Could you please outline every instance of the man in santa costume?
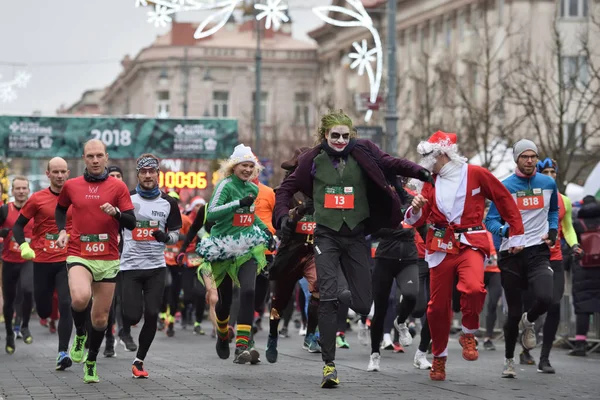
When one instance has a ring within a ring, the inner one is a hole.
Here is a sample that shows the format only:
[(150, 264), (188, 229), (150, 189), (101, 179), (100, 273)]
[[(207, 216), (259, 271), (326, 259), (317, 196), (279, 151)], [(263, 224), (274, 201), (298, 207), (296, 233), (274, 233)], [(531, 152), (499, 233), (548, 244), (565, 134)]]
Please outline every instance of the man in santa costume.
[(423, 156), (422, 165), (434, 174), (435, 186), (425, 182), (420, 193), (414, 197), (411, 208), (406, 211), (405, 221), (415, 227), (430, 222), (426, 240), (426, 257), (430, 270), (430, 298), (427, 313), (432, 340), (433, 365), (429, 375), (432, 380), (446, 380), (445, 367), (452, 312), (451, 304), (455, 275), (459, 275), (457, 289), (461, 292), (462, 334), (459, 341), (463, 348), (462, 357), (470, 362), (478, 359), (478, 353), (474, 333), (479, 329), (479, 316), (484, 304), (486, 293), (484, 286), (484, 259), (490, 255), (490, 245), (482, 222), (484, 214), (486, 198), (494, 201), (499, 207), (500, 214), (510, 225), (510, 252), (517, 253), (524, 248), (524, 231), (521, 216), (509, 191), (487, 170), (479, 166), (467, 165), (466, 160), (457, 153), (456, 134), (437, 131), (425, 142), (418, 144), (418, 152)]

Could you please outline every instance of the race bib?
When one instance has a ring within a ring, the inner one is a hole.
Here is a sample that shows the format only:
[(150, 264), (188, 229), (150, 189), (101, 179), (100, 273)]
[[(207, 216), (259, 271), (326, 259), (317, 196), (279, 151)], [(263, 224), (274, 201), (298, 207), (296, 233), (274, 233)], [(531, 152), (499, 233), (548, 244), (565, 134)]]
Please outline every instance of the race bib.
[(452, 230), (442, 229), (435, 230), (435, 231), (428, 250), (432, 251), (437, 252), (437, 251), (451, 254), (459, 254), (459, 243)]
[(66, 253), (67, 249), (67, 246), (63, 247), (65, 248), (60, 248), (55, 244), (59, 237), (59, 234), (52, 234), (48, 233), (45, 235), (44, 242), (44, 251), (48, 253)]
[(109, 254), (109, 234), (94, 234), (90, 235), (80, 235), (81, 249), (81, 256), (103, 256)]
[(371, 245), (371, 257), (374, 258), (375, 258), (376, 253), (379, 243), (380, 242), (372, 242)]
[(136, 227), (132, 232), (133, 239), (136, 241), (150, 241), (155, 239), (151, 234), (159, 229), (159, 221), (141, 221), (136, 221)]
[(233, 219), (233, 226), (238, 227), (248, 227), (253, 225), (255, 216), (253, 212), (247, 212), (242, 209), (238, 209), (234, 214)]
[(311, 216), (305, 216), (299, 221), (297, 223), (295, 232), (300, 234), (313, 235), (316, 227), (316, 223), (313, 219), (311, 214)]
[(191, 253), (186, 253), (187, 263), (188, 267), (196, 267), (200, 265), (202, 261), (202, 259), (198, 254), (194, 252), (189, 252)]
[(542, 189), (536, 188), (536, 189), (524, 191), (519, 191), (516, 193), (517, 201), (517, 205), (520, 210), (531, 210), (540, 209), (544, 207), (544, 200), (543, 196)]
[(325, 192), (324, 207), (330, 209), (354, 209), (354, 191), (353, 187), (334, 187), (330, 186), (325, 188)]
[(177, 254), (176, 249), (168, 248), (166, 248), (164, 254), (166, 263), (172, 265), (176, 264), (176, 256)]

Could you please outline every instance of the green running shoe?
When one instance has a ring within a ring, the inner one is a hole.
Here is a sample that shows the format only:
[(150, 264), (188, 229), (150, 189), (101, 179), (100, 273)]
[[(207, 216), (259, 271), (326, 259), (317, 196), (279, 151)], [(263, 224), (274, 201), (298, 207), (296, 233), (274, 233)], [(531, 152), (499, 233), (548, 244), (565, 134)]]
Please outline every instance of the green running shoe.
[(87, 338), (87, 334), (81, 335), (83, 336), (76, 335), (70, 351), (70, 357), (73, 362), (80, 363), (82, 362), (84, 356), (85, 348), (84, 346)]
[(94, 361), (86, 361), (83, 367), (84, 375), (83, 379), (85, 383), (97, 383), (100, 381), (97, 372), (96, 366), (96, 362)]
[(350, 346), (346, 340), (344, 334), (339, 334), (336, 338), (336, 344), (338, 348), (347, 349), (351, 348), (350, 347)]

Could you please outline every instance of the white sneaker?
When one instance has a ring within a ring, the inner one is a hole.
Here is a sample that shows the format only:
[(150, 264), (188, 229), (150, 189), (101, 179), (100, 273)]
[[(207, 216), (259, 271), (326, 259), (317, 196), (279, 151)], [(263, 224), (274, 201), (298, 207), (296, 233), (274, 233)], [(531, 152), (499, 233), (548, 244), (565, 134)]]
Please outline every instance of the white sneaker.
[(364, 346), (368, 346), (370, 342), (370, 340), (369, 329), (367, 325), (362, 323), (362, 321), (358, 321), (358, 340), (360, 344)]
[(521, 345), (528, 350), (534, 349), (537, 345), (535, 329), (535, 323), (528, 321), (527, 317), (527, 313), (523, 313), (522, 318), (520, 322), (520, 328), (522, 329), (521, 340)]
[(427, 359), (426, 357), (426, 353), (421, 351), (417, 349), (414, 359), (413, 364), (415, 368), (422, 370), (426, 370), (431, 369), (432, 365)]
[(505, 359), (504, 368), (503, 367), (502, 377), (505, 378), (516, 378), (515, 363), (513, 358), (510, 359)]
[(389, 334), (385, 334), (380, 348), (386, 350), (393, 350), (394, 348), (393, 343), (389, 336)]
[(303, 325), (299, 330), (299, 336), (306, 336), (307, 329), (306, 326)]
[(380, 371), (380, 358), (381, 358), (379, 353), (372, 353), (370, 357), (369, 363), (367, 369), (368, 372), (379, 371)]
[(394, 320), (394, 325), (397, 330), (399, 333), (399, 338), (400, 344), (404, 347), (410, 346), (412, 344), (413, 340), (413, 339), (407, 326), (406, 323), (404, 323), (398, 324), (397, 320), (398, 319)]

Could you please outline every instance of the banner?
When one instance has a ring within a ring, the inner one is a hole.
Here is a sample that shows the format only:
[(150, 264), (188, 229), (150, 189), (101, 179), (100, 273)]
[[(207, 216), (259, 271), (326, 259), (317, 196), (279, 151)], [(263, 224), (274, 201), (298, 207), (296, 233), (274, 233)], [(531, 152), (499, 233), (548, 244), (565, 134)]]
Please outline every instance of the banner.
[(354, 126), (357, 131), (358, 137), (363, 139), (367, 139), (373, 142), (380, 148), (382, 148), (383, 140), (383, 128), (380, 126)]
[(235, 119), (175, 119), (87, 117), (40, 117), (0, 116), (0, 142), (2, 146), (0, 154), (9, 157), (48, 158), (59, 156), (65, 158), (74, 158), (82, 156), (83, 144), (90, 139), (99, 139), (106, 144), (109, 157), (113, 159), (135, 158), (144, 153), (152, 153), (161, 158), (179, 158), (216, 159), (229, 157), (238, 141), (238, 125)]

